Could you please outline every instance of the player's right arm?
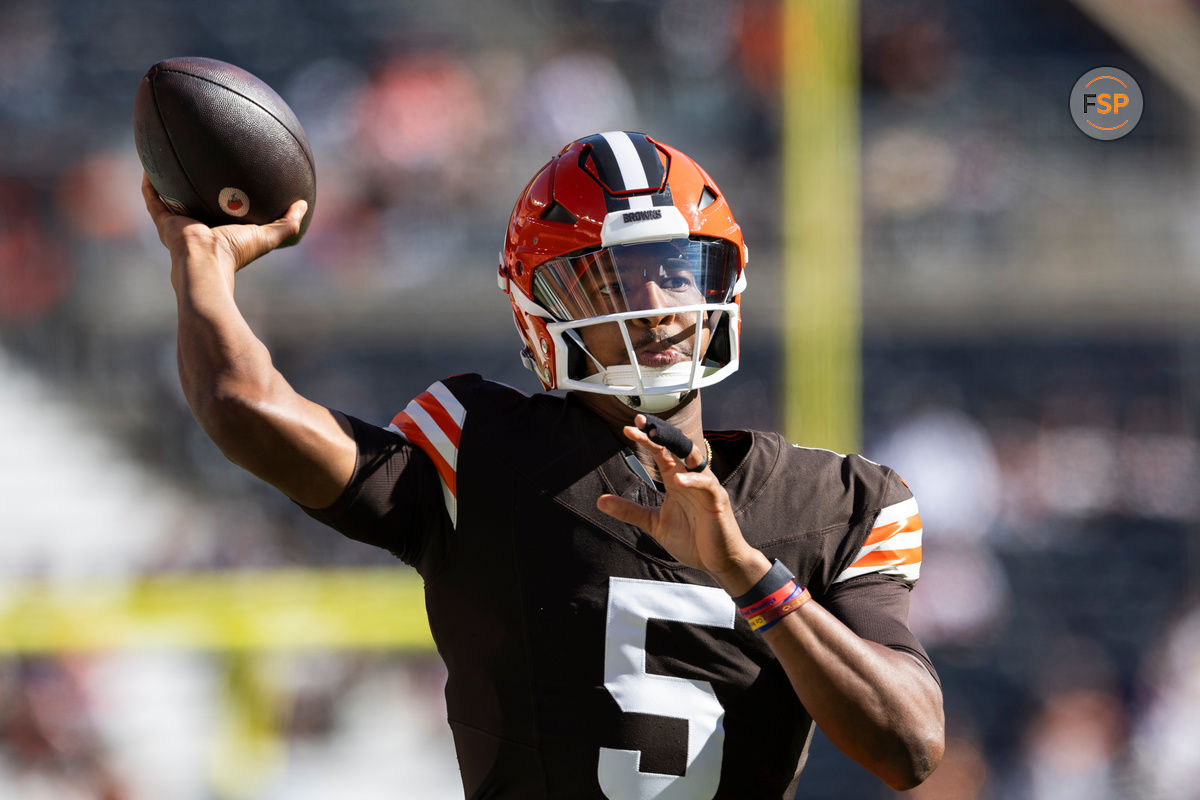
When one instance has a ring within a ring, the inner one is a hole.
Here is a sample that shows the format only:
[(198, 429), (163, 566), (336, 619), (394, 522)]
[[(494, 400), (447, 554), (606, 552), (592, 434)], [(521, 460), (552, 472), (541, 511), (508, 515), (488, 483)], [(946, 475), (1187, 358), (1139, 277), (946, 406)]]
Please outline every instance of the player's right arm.
[(207, 434), (230, 460), (271, 484), (305, 507), (320, 508), (333, 504), (352, 477), (358, 450), (346, 418), (299, 395), (276, 369), (265, 345), (256, 337), (234, 301), (235, 272), (297, 233), (307, 207), (299, 200), (281, 220), (265, 225), (227, 225), (213, 228), (168, 210), (144, 175), (142, 192), (160, 239), (171, 254), (171, 280), (178, 299), (178, 359), (181, 384), (194, 415)]

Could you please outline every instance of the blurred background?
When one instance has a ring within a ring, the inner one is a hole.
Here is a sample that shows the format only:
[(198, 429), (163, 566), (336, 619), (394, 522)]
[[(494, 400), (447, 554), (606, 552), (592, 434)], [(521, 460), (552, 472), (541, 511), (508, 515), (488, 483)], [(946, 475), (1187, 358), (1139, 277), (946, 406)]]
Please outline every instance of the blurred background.
[[(302, 246), (270, 255), (239, 276), (239, 302), (293, 385), (314, 400), (382, 424), (434, 379), (470, 370), (533, 392), (494, 270), (512, 201), (531, 175), (568, 140), (612, 127), (646, 131), (693, 154), (727, 193), (753, 250), (740, 373), (705, 395), (710, 428), (783, 426), (781, 267), (784, 230), (781, 8), (774, 0), (458, 0), (163, 3), (159, 1), (0, 3), (0, 797), (62, 800), (462, 797), (440, 695), (445, 676), (422, 631), (419, 585), (389, 554), (340, 538), (228, 464), (193, 422), (178, 387), (168, 262), (142, 206), (131, 122), (134, 91), (147, 67), (166, 56), (203, 55), (238, 63), (276, 87), (305, 125), (319, 166), (316, 217)], [(925, 564), (910, 620), (938, 666), (946, 692), (948, 751), (940, 771), (908, 797), (951, 800), (1200, 799), (1200, 492), (1200, 224), (1196, 113), (1200, 96), (1200, 5), (1182, 0), (859, 0), (858, 207), (861, 225), (861, 450), (910, 481), (925, 518)], [(1119, 66), (1139, 80), (1146, 110), (1134, 133), (1116, 142), (1092, 141), (1073, 126), (1066, 100), (1077, 77), (1096, 66)], [(818, 737), (799, 796), (810, 800), (896, 796)], [(374, 575), (378, 604), (407, 591), (397, 628), (321, 576)]]

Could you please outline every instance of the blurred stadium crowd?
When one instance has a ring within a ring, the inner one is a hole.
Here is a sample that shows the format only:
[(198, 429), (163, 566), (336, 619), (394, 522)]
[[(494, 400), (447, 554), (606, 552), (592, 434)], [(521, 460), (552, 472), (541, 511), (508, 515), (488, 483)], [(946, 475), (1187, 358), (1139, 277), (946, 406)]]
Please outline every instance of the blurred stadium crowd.
[[(278, 88), (308, 130), (319, 168), (316, 218), (303, 244), (248, 268), (238, 286), (243, 305), (285, 374), (310, 398), (382, 422), (435, 378), (475, 370), (532, 392), (492, 272), (511, 203), (529, 175), (570, 138), (609, 128), (642, 129), (689, 151), (721, 182), (753, 247), (742, 373), (709, 393), (710, 427), (779, 427), (778, 263), (781, 225), (778, 6), (768, 0), (530, 0), (411, 2), (85, 3), (0, 4), (0, 600), (20, 581), (199, 570), (393, 564), (388, 555), (337, 537), (228, 465), (191, 420), (174, 375), (173, 305), (165, 256), (142, 209), (131, 129), (133, 91), (147, 66), (166, 56), (203, 55), (239, 63)], [(864, 453), (904, 474), (922, 504), (926, 564), (913, 603), (913, 624), (939, 667), (946, 693), (949, 749), (941, 770), (912, 797), (949, 800), (1200, 799), (1199, 441), (1200, 287), (1195, 108), (1101, 25), (1067, 0), (862, 2)], [(335, 653), (244, 655), (153, 652), (7, 656), (0, 660), (0, 796), (30, 798), (452, 797), (461, 794), (442, 717), (440, 665), (429, 654)], [(1119, 142), (1093, 143), (1072, 126), (1065, 98), (1080, 73), (1110, 63), (1134, 74), (1148, 99), (1139, 129)], [(818, 741), (800, 797), (883, 799), (889, 791)]]

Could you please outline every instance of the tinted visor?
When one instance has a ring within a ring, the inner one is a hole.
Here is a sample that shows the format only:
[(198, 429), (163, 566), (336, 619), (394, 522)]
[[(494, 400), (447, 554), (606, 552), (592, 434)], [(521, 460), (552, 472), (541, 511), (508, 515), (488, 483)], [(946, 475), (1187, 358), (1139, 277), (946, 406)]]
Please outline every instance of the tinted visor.
[(726, 241), (716, 239), (680, 239), (615, 246), (585, 253), (553, 259), (535, 268), (533, 279), (533, 297), (560, 321), (585, 319), (615, 313), (704, 304), (723, 304), (732, 300), (740, 263), (737, 247)]

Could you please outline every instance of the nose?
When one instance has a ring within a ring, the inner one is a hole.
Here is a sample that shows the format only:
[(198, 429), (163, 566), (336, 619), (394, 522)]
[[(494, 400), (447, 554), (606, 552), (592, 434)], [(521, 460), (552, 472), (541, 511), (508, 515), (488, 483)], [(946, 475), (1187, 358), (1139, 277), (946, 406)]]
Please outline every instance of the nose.
[[(645, 281), (635, 293), (633, 298), (635, 310), (651, 310), (668, 308), (671, 304), (664, 290), (654, 281)], [(655, 327), (666, 323), (674, 317), (673, 313), (668, 312), (659, 314), (651, 314), (631, 320), (633, 323), (647, 327)]]

